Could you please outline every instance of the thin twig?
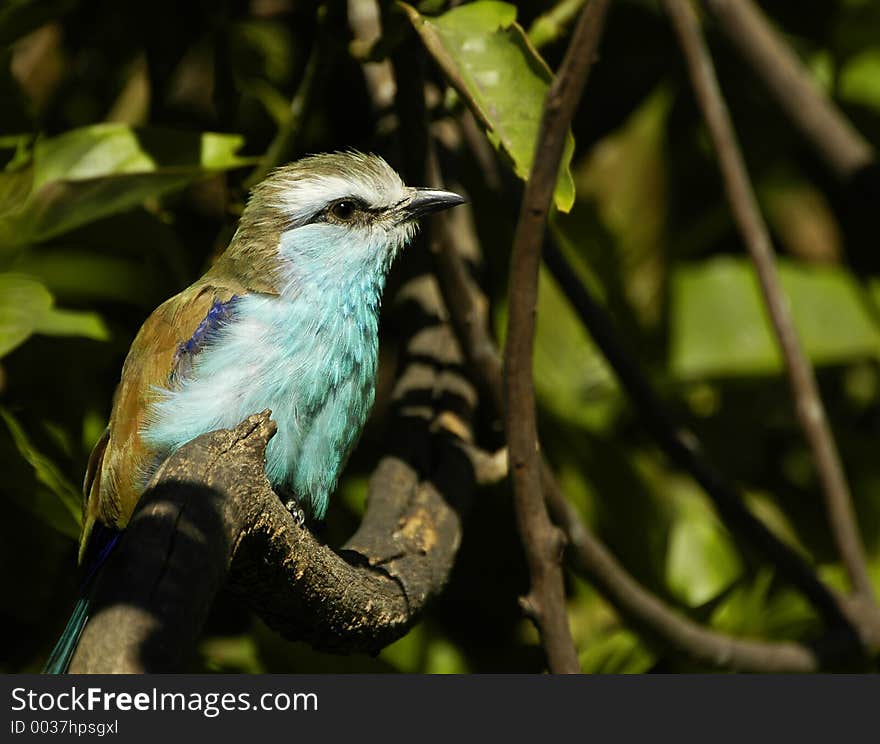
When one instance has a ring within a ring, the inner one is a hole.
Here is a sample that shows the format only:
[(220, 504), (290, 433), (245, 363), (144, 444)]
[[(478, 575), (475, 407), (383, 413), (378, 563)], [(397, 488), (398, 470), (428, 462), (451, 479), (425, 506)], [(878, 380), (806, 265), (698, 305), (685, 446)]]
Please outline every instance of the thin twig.
[(721, 93), (710, 55), (703, 39), (698, 20), (688, 0), (663, 0), (685, 54), (693, 85), (717, 153), (727, 195), (736, 222), (753, 260), (772, 325), (779, 342), (795, 403), (796, 413), (812, 454), (822, 487), (831, 529), (855, 593), (873, 598), (873, 590), (848, 488), (836, 446), (831, 434), (812, 368), (801, 347), (780, 282), (768, 230), (760, 214), (726, 106)]
[(509, 285), (508, 322), (504, 361), (505, 426), (509, 448), (514, 501), (518, 524), (528, 561), (531, 586), (523, 604), (540, 632), (552, 672), (578, 672), (579, 666), (567, 618), (562, 572), (560, 562), (563, 540), (561, 533), (550, 521), (542, 494), (534, 389), (532, 375), (535, 313), (537, 303), (538, 271), (547, 216), (553, 195), (567, 131), (579, 101), (601, 37), (608, 0), (591, 0), (581, 14), (562, 64), (548, 92), (535, 149), (535, 157), (524, 193), (512, 251)]
[(703, 0), (723, 31), (791, 120), (840, 179), (847, 180), (857, 171), (873, 161), (875, 155), (870, 145), (815, 83), (810, 73), (752, 0)]

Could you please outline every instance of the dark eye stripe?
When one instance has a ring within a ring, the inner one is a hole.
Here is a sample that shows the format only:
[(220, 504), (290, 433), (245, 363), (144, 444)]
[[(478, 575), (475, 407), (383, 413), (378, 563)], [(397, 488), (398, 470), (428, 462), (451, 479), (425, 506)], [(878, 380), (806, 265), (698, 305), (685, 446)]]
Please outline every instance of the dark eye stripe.
[(309, 224), (324, 222), (328, 221), (328, 216), (335, 205), (341, 202), (347, 202), (354, 205), (356, 212), (360, 212), (370, 216), (381, 214), (385, 212), (389, 209), (393, 209), (395, 205), (388, 207), (369, 207), (361, 198), (353, 196), (349, 196), (333, 200), (310, 216), (290, 220), (285, 223), (282, 229), (283, 232)]

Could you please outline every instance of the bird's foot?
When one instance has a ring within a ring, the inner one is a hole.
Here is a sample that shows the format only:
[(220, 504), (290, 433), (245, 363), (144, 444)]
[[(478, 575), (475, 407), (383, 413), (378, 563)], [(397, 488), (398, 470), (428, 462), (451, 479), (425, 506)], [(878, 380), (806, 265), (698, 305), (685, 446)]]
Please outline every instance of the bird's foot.
[(306, 516), (304, 511), (295, 499), (291, 498), (285, 502), (285, 508), (290, 512), (298, 526), (301, 527), (305, 526)]

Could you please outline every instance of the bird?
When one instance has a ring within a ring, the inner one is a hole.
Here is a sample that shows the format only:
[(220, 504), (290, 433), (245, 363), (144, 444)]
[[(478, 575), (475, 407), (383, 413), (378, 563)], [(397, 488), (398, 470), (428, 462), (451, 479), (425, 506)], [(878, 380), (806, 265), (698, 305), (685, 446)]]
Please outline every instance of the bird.
[(442, 189), (407, 187), (394, 169), (380, 156), (352, 150), (311, 155), (275, 169), (251, 191), (230, 244), (201, 278), (154, 310), (138, 332), (125, 359), (107, 427), (90, 455), (83, 484), (83, 520), (78, 556), (84, 577), (74, 610), (44, 669), (44, 673), (65, 673), (89, 616), (90, 588), (98, 571), (113, 549), (154, 473), (165, 459), (189, 441), (206, 432), (233, 427), (252, 414), (269, 409), (278, 431), (266, 448), (266, 476), (278, 493), (293, 495), (287, 506), (301, 517), (323, 520), (336, 481), (365, 423), (374, 400), (378, 350), (379, 311), (386, 278), (393, 261), (417, 233), (419, 218), (466, 202), (460, 195)]

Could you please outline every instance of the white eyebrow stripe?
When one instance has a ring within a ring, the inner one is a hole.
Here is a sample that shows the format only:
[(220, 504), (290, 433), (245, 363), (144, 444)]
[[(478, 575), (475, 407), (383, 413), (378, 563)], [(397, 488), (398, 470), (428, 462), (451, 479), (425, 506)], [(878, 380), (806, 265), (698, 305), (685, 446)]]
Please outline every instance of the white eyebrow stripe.
[(276, 192), (279, 207), (291, 216), (294, 221), (317, 214), (329, 204), (341, 198), (350, 197), (361, 200), (369, 209), (380, 209), (393, 206), (405, 198), (403, 185), (401, 181), (378, 184), (368, 184), (357, 178), (346, 178), (338, 176), (322, 176), (311, 178), (304, 178), (292, 181)]

